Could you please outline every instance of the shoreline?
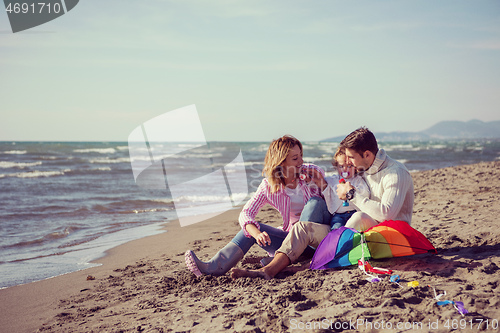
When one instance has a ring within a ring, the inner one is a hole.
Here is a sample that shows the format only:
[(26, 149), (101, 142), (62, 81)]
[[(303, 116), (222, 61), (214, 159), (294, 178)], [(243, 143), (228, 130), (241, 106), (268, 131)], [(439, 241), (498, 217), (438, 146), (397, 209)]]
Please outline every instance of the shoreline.
[[(70, 332), (93, 331), (159, 331), (168, 329), (190, 332), (259, 330), (265, 332), (284, 332), (301, 323), (330, 319), (343, 322), (353, 319), (393, 322), (419, 321), (425, 323), (438, 321), (440, 330), (431, 330), (444, 332), (445, 319), (463, 319), (452, 306), (436, 307), (430, 284), (440, 292), (447, 291), (445, 299), (462, 302), (470, 314), (465, 317), (466, 321), (480, 319), (500, 320), (500, 288), (498, 282), (500, 271), (500, 233), (496, 219), (500, 212), (500, 204), (496, 201), (500, 190), (500, 160), (412, 173), (415, 185), (415, 203), (412, 227), (423, 233), (438, 250), (438, 254), (388, 259), (375, 261), (377, 266), (393, 269), (405, 281), (419, 280), (420, 287), (402, 289), (386, 281), (375, 284), (365, 282), (357, 267), (325, 271), (308, 270), (291, 275), (282, 274), (272, 281), (243, 279), (232, 281), (228, 276), (195, 278), (184, 265), (184, 251), (193, 249), (202, 261), (208, 259), (227, 243), (240, 229), (237, 218), (241, 209), (234, 209), (200, 223), (183, 227), (175, 220), (165, 224), (166, 232), (134, 240), (110, 249), (105, 256), (97, 260), (101, 265), (52, 278), (0, 290), (0, 326), (8, 332), (61, 331)], [(257, 268), (255, 260), (266, 255), (257, 247), (252, 247), (238, 267)], [(257, 218), (274, 226), (282, 225), (272, 207), (264, 206)], [(86, 280), (90, 274), (95, 280)]]
[[(75, 272), (92, 268), (97, 264), (100, 259), (106, 256), (107, 251), (113, 248), (141, 238), (152, 236), (163, 232), (169, 223), (177, 220), (167, 220), (169, 221), (155, 223), (121, 230), (113, 233), (107, 234), (88, 242), (77, 245), (76, 248), (61, 255), (56, 254), (46, 257), (32, 259), (34, 270), (37, 266), (36, 259), (51, 259), (55, 257), (63, 257), (67, 260), (59, 262), (62, 264), (70, 265), (75, 267), (80, 266), (84, 266), (81, 268), (60, 273), (50, 276), (43, 274), (45, 277), (39, 278), (31, 281), (23, 282), (19, 284), (10, 285), (0, 288), (0, 290), (26, 284), (37, 282)], [(141, 234), (139, 237), (131, 235), (135, 233)], [(57, 271), (53, 267), (51, 271)], [(51, 266), (56, 266), (53, 262)], [(70, 261), (66, 258), (69, 257)]]
[[(66, 298), (77, 292), (94, 286), (99, 280), (111, 275), (115, 271), (146, 258), (153, 257), (160, 257), (166, 252), (176, 252), (175, 247), (179, 246), (183, 256), (187, 246), (184, 242), (184, 229), (188, 229), (190, 234), (196, 237), (203, 238), (202, 231), (208, 233), (214, 220), (222, 219), (237, 221), (240, 209), (233, 209), (199, 223), (184, 227), (181, 227), (177, 219), (165, 222), (159, 233), (132, 240), (106, 250), (100, 258), (88, 262), (99, 265), (41, 280), (13, 286), (0, 289), (0, 298), (4, 301), (0, 302), (0, 326), (10, 332), (32, 332), (38, 329), (44, 322), (57, 314), (57, 307), (60, 299)], [(32, 316), (28, 316), (29, 320), (19, 320), (23, 314), (35, 314)], [(165, 235), (172, 243), (164, 243)], [(96, 280), (88, 280), (87, 276), (92, 276)], [(240, 227), (235, 227), (236, 233)], [(198, 227), (201, 231), (193, 230)]]
[[(74, 258), (81, 258), (85, 260), (78, 262), (74, 262), (73, 266), (88, 266), (46, 277), (22, 283), (0, 287), (0, 290), (42, 281), (49, 279), (55, 278), (76, 272), (83, 271), (102, 265), (100, 261), (109, 254), (107, 253), (115, 248), (133, 241), (157, 235), (166, 232), (172, 223), (180, 224), (178, 219), (173, 219), (163, 222), (158, 222), (148, 225), (139, 226), (129, 229), (125, 229), (109, 234), (104, 235), (97, 239), (84, 244), (86, 248), (73, 250), (61, 256), (73, 256), (79, 254)], [(221, 214), (224, 212), (208, 213), (195, 215), (188, 217), (184, 217), (184, 221), (194, 220), (192, 221), (202, 220), (203, 221)], [(136, 232), (141, 236), (131, 236)], [(232, 209), (239, 209), (237, 207)]]

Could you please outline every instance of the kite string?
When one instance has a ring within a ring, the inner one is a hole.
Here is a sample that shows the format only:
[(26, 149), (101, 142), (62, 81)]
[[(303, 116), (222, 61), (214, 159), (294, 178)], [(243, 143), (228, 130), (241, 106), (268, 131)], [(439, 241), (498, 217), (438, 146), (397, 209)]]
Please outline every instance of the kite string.
[(365, 266), (364, 253), (364, 233), (362, 232), (360, 233), (361, 237), (360, 239), (361, 247), (361, 253), (362, 251), (361, 259), (363, 266), (363, 271)]
[(434, 292), (434, 298), (438, 301), (440, 301), (440, 298), (445, 295), (446, 295), (446, 291), (444, 291), (444, 293), (437, 295), (436, 289), (433, 287), (429, 285), (428, 286), (432, 288)]
[(379, 281), (380, 281), (378, 277), (368, 273), (366, 270), (365, 261), (364, 246), (366, 243), (365, 244), (365, 239), (364, 232), (362, 232), (360, 233), (361, 237), (360, 241), (361, 247), (361, 261), (362, 265), (358, 265), (358, 266), (364, 273), (365, 274), (371, 278), (367, 278), (370, 282)]

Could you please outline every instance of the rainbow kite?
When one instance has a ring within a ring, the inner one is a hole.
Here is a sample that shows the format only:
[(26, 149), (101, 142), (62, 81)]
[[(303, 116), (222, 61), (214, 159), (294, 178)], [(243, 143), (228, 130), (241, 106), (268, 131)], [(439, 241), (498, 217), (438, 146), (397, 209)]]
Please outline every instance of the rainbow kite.
[(316, 250), (310, 266), (311, 269), (324, 269), (354, 265), (364, 256), (363, 260), (408, 256), (417, 254), (430, 253), (436, 254), (437, 251), (427, 238), (404, 221), (385, 221), (363, 232), (359, 232), (354, 229), (343, 227), (333, 230), (325, 237)]

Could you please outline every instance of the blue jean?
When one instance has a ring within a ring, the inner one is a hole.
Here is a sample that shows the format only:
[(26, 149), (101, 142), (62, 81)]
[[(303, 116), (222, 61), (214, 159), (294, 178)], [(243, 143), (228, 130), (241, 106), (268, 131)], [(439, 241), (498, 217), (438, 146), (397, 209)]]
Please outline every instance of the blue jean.
[(329, 211), (326, 203), (324, 199), (317, 197), (311, 197), (304, 207), (304, 208), (300, 217), (300, 221), (307, 221), (322, 224), (330, 225), (331, 229), (337, 229), (345, 225), (348, 219), (356, 212), (355, 210), (342, 213), (336, 213), (332, 215)]
[(322, 224), (330, 225), (331, 219), (332, 219), (332, 215), (328, 210), (327, 204), (323, 198), (317, 197), (311, 197), (305, 205), (300, 217), (300, 221), (316, 222)]
[(357, 211), (355, 210), (351, 210), (353, 211), (349, 211), (342, 213), (335, 213), (332, 218), (330, 222), (331, 230), (337, 229), (341, 227), (341, 226), (345, 226), (350, 217)]
[[(273, 256), (277, 249), (281, 247), (283, 241), (288, 233), (282, 230), (265, 224), (259, 223), (261, 232), (266, 232), (269, 236), (271, 240), (271, 244), (264, 246), (259, 245), (259, 246)], [(254, 237), (246, 237), (243, 231), (244, 230), (240, 230), (232, 240), (233, 243), (240, 247), (245, 255), (251, 247), (257, 243)]]

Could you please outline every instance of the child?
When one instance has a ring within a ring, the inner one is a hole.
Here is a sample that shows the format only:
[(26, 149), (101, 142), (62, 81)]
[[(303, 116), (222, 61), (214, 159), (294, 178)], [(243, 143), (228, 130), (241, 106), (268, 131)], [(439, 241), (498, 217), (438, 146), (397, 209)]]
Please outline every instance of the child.
[(358, 209), (354, 204), (339, 199), (336, 192), (337, 185), (342, 179), (354, 186), (357, 193), (361, 193), (368, 198), (370, 194), (369, 188), (364, 180), (357, 172), (353, 165), (348, 165), (346, 156), (344, 150), (339, 148), (335, 154), (332, 164), (337, 170), (338, 174), (331, 177), (325, 177), (325, 179), (330, 186), (327, 187), (323, 193), (328, 207), (329, 212), (333, 215), (330, 224), (331, 230), (340, 228), (340, 227), (345, 225), (347, 221)]

